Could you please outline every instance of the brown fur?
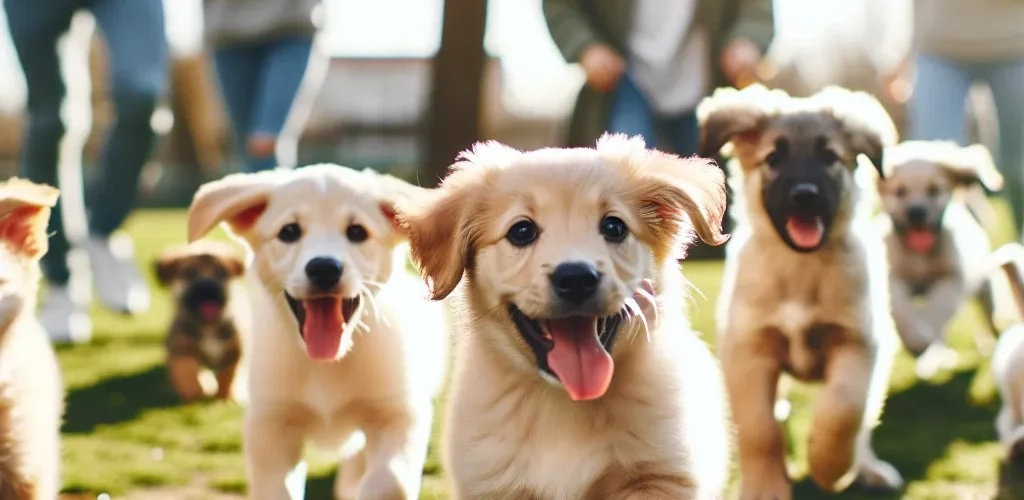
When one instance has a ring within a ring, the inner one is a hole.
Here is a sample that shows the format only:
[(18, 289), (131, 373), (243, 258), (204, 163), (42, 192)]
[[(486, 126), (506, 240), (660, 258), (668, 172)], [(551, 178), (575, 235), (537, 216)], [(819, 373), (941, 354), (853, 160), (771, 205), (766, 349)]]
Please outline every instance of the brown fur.
[[(1024, 323), (1018, 323), (1008, 328), (1000, 334), (991, 358), (991, 375), (999, 391), (1002, 403), (1002, 407), (995, 420), (995, 425), (1000, 442), (1004, 448), (1008, 461), (1019, 462), (1024, 460)], [(1024, 247), (1017, 243), (1009, 243), (995, 250), (988, 262), (990, 272), (998, 271), (1006, 277), (1009, 283), (1010, 294), (1019, 312), (1024, 316), (1024, 278), (1021, 273), (1024, 269)]]
[(60, 487), (59, 427), (63, 406), (63, 389), (58, 365), (48, 337), (35, 318), (34, 309), (40, 274), (38, 260), (47, 250), (47, 222), (58, 195), (57, 189), (19, 179), (10, 179), (0, 185), (0, 313), (0, 410), (0, 498), (14, 500), (51, 500), (57, 497)]
[[(244, 275), (245, 264), (235, 250), (226, 244), (209, 241), (201, 241), (188, 245), (181, 245), (167, 249), (155, 262), (155, 272), (159, 282), (171, 291), (175, 310), (165, 343), (168, 355), (168, 370), (171, 382), (180, 398), (187, 403), (206, 395), (199, 378), (203, 369), (214, 371), (218, 384), (216, 396), (220, 400), (231, 397), (238, 367), (242, 359), (242, 336), (238, 330), (245, 325), (245, 315), (238, 309), (245, 306), (246, 296), (243, 290), (237, 290), (236, 279)], [(219, 285), (226, 298), (221, 315), (215, 319), (205, 319), (186, 302), (186, 295), (190, 287), (199, 280), (208, 280)]]
[[(455, 499), (651, 498), (660, 499), (712, 498), (721, 495), (726, 477), (727, 442), (724, 403), (717, 370), (704, 344), (693, 334), (683, 314), (683, 282), (675, 258), (696, 236), (715, 245), (728, 239), (720, 231), (726, 197), (721, 171), (705, 160), (686, 159), (646, 149), (641, 139), (605, 135), (594, 149), (546, 149), (524, 153), (496, 143), (479, 144), (463, 155), (439, 190), (426, 202), (400, 205), (400, 218), (409, 232), (411, 253), (437, 300), (454, 293), (460, 329), (443, 446), (444, 461)], [(615, 374), (606, 392), (594, 400), (572, 401), (560, 384), (539, 376), (536, 357), (506, 312), (512, 303), (530, 318), (544, 318), (555, 302), (547, 274), (566, 258), (591, 263), (603, 273), (598, 294), (607, 314), (620, 309), (625, 301), (636, 300), (645, 311), (649, 338), (635, 316), (621, 326), (618, 340), (610, 347)], [(526, 248), (516, 248), (504, 237), (511, 226), (528, 219), (540, 227), (537, 239)], [(620, 243), (606, 242), (597, 228), (608, 213), (624, 220), (630, 235)], [(657, 306), (633, 294), (645, 279), (652, 280)]]
[[(871, 486), (895, 489), (903, 482), (893, 467), (875, 457), (870, 445), (871, 431), (881, 413), (896, 341), (888, 304), (885, 255), (880, 239), (867, 226), (856, 169), (881, 166), (884, 147), (895, 141), (895, 129), (880, 105), (868, 95), (831, 87), (803, 100), (756, 85), (743, 90), (719, 89), (697, 107), (702, 127), (702, 154), (714, 154), (720, 149), (733, 156), (731, 181), (737, 197), (737, 225), (727, 249), (726, 270), (718, 307), (719, 351), (739, 440), (742, 499), (789, 499), (792, 494), (785, 465), (785, 443), (773, 411), (780, 375), (787, 374), (807, 382), (822, 382), (824, 387), (815, 404), (809, 452), (810, 476), (822, 489), (843, 490), (856, 475)], [(841, 187), (836, 212), (827, 240), (820, 249), (800, 254), (785, 244), (769, 220), (761, 193), (773, 173), (765, 163), (779, 137), (786, 137), (796, 155), (809, 154), (801, 145), (821, 140), (839, 159), (825, 171)], [(872, 165), (860, 163), (866, 157)]]

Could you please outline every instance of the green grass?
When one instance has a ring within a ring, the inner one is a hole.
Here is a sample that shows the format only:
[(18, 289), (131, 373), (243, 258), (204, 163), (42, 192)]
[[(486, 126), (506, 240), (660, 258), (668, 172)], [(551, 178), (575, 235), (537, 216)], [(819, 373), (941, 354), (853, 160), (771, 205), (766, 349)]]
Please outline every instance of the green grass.
[[(171, 312), (165, 294), (156, 288), (153, 310), (140, 318), (127, 318), (95, 309), (96, 338), (91, 344), (58, 349), (68, 392), (64, 444), (63, 483), (69, 498), (91, 498), (106, 492), (115, 498), (132, 497), (144, 498), (156, 491), (171, 491), (171, 498), (204, 498), (245, 492), (240, 425), (242, 409), (231, 403), (212, 402), (179, 405), (168, 384), (163, 361), (162, 337)], [(852, 491), (832, 498), (891, 498), (936, 499), (991, 498), (1000, 482), (1011, 483), (1013, 474), (1003, 471), (992, 421), (999, 406), (986, 361), (977, 354), (971, 340), (972, 329), (983, 327), (978, 309), (964, 306), (953, 326), (952, 344), (962, 353), (956, 369), (931, 382), (916, 381), (909, 355), (901, 352), (892, 379), (892, 389), (882, 423), (875, 435), (876, 451), (900, 470), (909, 483), (904, 493), (890, 497), (871, 496)], [(128, 230), (134, 236), (141, 265), (150, 270), (153, 257), (167, 245), (179, 243), (185, 234), (183, 211), (143, 211), (130, 220)], [(789, 425), (792, 468), (798, 479), (795, 498), (827, 498), (804, 478), (808, 405), (814, 389), (798, 388), (794, 392), (794, 413)], [(719, 291), (721, 264), (695, 262), (684, 265), (685, 273), (706, 298), (697, 296), (691, 313), (695, 325), (708, 341), (712, 338), (714, 301)], [(309, 450), (310, 474), (306, 498), (329, 499), (334, 471), (331, 454)], [(427, 465), (422, 499), (444, 499), (435, 442)], [(195, 496), (194, 491), (209, 491)]]

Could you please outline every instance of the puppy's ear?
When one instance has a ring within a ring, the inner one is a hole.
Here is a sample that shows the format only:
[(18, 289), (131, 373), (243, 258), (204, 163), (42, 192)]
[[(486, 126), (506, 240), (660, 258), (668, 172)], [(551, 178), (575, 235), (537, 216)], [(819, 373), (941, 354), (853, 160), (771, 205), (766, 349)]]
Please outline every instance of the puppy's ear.
[(965, 186), (980, 183), (990, 191), (997, 191), (1002, 189), (1004, 180), (996, 167), (992, 156), (987, 147), (981, 144), (975, 144), (967, 147), (959, 148), (954, 154), (942, 156), (938, 160), (945, 170), (955, 183)]
[(726, 242), (729, 236), (722, 233), (722, 223), (726, 207), (726, 192), (724, 174), (712, 160), (701, 158), (682, 158), (653, 150), (648, 152), (638, 162), (636, 156), (631, 160), (637, 164), (631, 170), (638, 178), (631, 195), (634, 200), (651, 240), (655, 243), (656, 257), (660, 260), (681, 251), (680, 258), (684, 256), (686, 248), (692, 243), (694, 234), (707, 243), (716, 246)]
[(874, 97), (865, 92), (848, 90), (840, 87), (830, 86), (813, 95), (810, 99), (818, 102), (824, 111), (830, 113), (840, 123), (846, 138), (848, 146), (855, 156), (862, 155), (868, 159), (881, 178), (885, 178), (884, 153), (885, 149), (897, 143), (897, 133), (894, 123), (882, 104)]
[(52, 207), (56, 204), (60, 192), (56, 188), (12, 177), (0, 187), (0, 239), (15, 252), (33, 260), (38, 259), (48, 251), (47, 227)]
[(373, 176), (379, 184), (378, 203), (380, 212), (390, 223), (393, 230), (393, 240), (395, 244), (407, 239), (407, 235), (398, 218), (398, 208), (400, 204), (410, 205), (415, 204), (425, 199), (430, 190), (416, 186), (396, 177), (386, 174), (378, 173), (371, 169), (364, 169), (364, 175)]
[(222, 263), (230, 276), (234, 278), (240, 277), (244, 275), (246, 266), (243, 260), (236, 255), (231, 255), (229, 256), (225, 256), (221, 258)]
[(428, 286), (432, 300), (440, 300), (446, 297), (455, 289), (469, 265), (478, 231), (472, 224), (471, 216), (479, 204), (478, 199), (479, 189), (473, 182), (477, 174), (469, 170), (451, 174), (438, 189), (427, 190), (420, 196), (404, 199), (397, 204), (397, 218), (408, 237), (412, 261), (421, 271)]
[(233, 234), (242, 235), (251, 229), (265, 210), (269, 194), (275, 186), (278, 172), (268, 171), (248, 174), (231, 174), (219, 180), (206, 183), (199, 188), (194, 197), (188, 212), (188, 242), (193, 242), (209, 233), (217, 225), (225, 221)]
[(725, 87), (716, 89), (712, 96), (704, 98), (698, 106), (696, 111), (700, 127), (699, 156), (709, 158), (715, 157), (727, 143), (735, 141), (748, 145), (755, 144), (759, 139), (770, 110), (765, 106), (778, 98), (761, 84), (753, 84), (741, 90)]
[(154, 273), (159, 284), (164, 287), (170, 286), (178, 272), (178, 267), (182, 259), (178, 254), (166, 253), (154, 261)]

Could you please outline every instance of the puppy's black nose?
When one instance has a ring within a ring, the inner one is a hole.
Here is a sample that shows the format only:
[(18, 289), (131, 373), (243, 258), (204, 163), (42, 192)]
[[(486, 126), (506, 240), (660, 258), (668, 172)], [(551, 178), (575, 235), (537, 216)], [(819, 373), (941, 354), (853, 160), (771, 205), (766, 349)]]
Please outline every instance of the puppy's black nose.
[(913, 205), (908, 207), (906, 213), (907, 221), (910, 225), (917, 226), (923, 226), (927, 221), (927, 208), (920, 205)]
[(556, 295), (562, 299), (571, 303), (579, 304), (594, 295), (600, 282), (600, 274), (592, 265), (581, 262), (568, 262), (558, 265), (549, 277)]
[(220, 282), (210, 279), (199, 279), (188, 286), (185, 292), (184, 299), (188, 307), (193, 308), (197, 308), (206, 303), (224, 303), (226, 300), (226, 295), (224, 287)]
[(337, 285), (341, 278), (343, 270), (342, 264), (337, 259), (326, 257), (317, 257), (310, 260), (305, 267), (306, 274), (313, 286), (321, 290), (329, 290), (333, 288)]
[(791, 198), (797, 207), (802, 208), (810, 208), (814, 206), (819, 196), (819, 189), (815, 184), (809, 183), (799, 183), (792, 187), (790, 191)]

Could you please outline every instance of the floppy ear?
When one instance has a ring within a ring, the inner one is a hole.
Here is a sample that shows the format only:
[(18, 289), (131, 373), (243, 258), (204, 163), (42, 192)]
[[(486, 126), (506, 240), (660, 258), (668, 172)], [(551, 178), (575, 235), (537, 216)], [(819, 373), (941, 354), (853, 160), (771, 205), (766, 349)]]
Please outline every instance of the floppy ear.
[(946, 171), (957, 184), (968, 185), (979, 183), (990, 191), (997, 191), (1003, 188), (1003, 178), (995, 166), (993, 158), (987, 147), (981, 144), (976, 144), (961, 148), (954, 154), (937, 159)]
[(884, 149), (897, 143), (897, 133), (894, 123), (885, 108), (876, 98), (865, 92), (848, 90), (830, 85), (810, 98), (819, 101), (824, 108), (831, 110), (832, 116), (841, 124), (849, 147), (856, 156), (864, 155), (872, 164), (879, 176), (885, 178)]
[(219, 180), (209, 182), (201, 186), (196, 193), (189, 209), (187, 226), (188, 242), (194, 242), (209, 233), (214, 227), (225, 221), (233, 234), (243, 235), (255, 224), (266, 208), (266, 204), (271, 191), (276, 184), (273, 171), (248, 174), (231, 174)]
[(379, 185), (378, 203), (381, 213), (391, 222), (397, 240), (396, 242), (407, 239), (407, 235), (398, 218), (398, 204), (403, 203), (409, 205), (424, 200), (430, 190), (416, 186), (396, 177), (386, 174), (379, 173), (371, 169), (364, 169), (363, 173), (375, 178)]
[(11, 178), (0, 187), (0, 239), (18, 254), (34, 260), (39, 258), (48, 251), (47, 227), (52, 207), (56, 204), (60, 192), (56, 188), (17, 178)]
[(235, 255), (222, 257), (222, 261), (230, 276), (234, 278), (243, 276), (245, 272), (245, 264), (242, 258)]
[[(469, 215), (476, 204), (474, 193), (455, 185), (443, 186), (439, 189), (425, 190), (422, 197), (404, 199), (398, 203), (397, 217), (409, 240), (411, 259), (423, 275), (429, 289), (431, 300), (442, 300), (455, 289), (469, 265), (476, 233), (469, 225)], [(455, 173), (445, 181), (449, 185), (452, 177), (469, 174)]]
[(709, 158), (715, 157), (727, 143), (738, 139), (750, 145), (757, 142), (768, 114), (759, 98), (766, 97), (771, 93), (761, 84), (753, 84), (741, 90), (730, 88), (717, 88), (712, 96), (704, 98), (696, 109), (700, 128), (699, 156)]
[(176, 253), (173, 254), (168, 252), (157, 258), (154, 262), (154, 273), (160, 285), (166, 287), (173, 281), (178, 271), (178, 266), (182, 258)]
[(730, 237), (722, 233), (722, 223), (726, 207), (726, 194), (724, 174), (712, 160), (701, 158), (683, 158), (656, 151), (650, 151), (642, 162), (632, 171), (641, 178), (632, 195), (637, 202), (640, 215), (657, 245), (656, 256), (659, 260), (666, 258), (673, 252), (682, 251), (681, 257), (685, 256), (685, 250), (692, 242), (694, 233), (702, 240), (711, 245), (722, 245)]

